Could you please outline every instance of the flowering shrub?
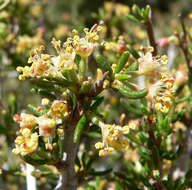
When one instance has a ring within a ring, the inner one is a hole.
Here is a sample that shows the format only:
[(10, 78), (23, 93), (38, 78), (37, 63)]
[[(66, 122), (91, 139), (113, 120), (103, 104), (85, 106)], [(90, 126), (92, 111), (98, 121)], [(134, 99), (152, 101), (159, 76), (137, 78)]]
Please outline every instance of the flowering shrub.
[[(15, 154), (16, 159), (21, 158), (20, 166), (23, 167), (23, 163), (34, 165), (34, 170), (30, 174), (43, 183), (52, 178), (44, 187), (58, 190), (67, 189), (71, 190), (80, 189), (113, 189), (122, 190), (127, 189), (140, 190), (144, 189), (157, 190), (171, 189), (183, 190), (192, 188), (191, 161), (191, 112), (192, 108), (191, 89), (192, 66), (191, 61), (191, 35), (182, 16), (179, 19), (181, 28), (177, 29), (173, 35), (157, 38), (156, 40), (152, 23), (152, 14), (150, 6), (140, 8), (136, 5), (129, 7), (119, 3), (105, 2), (103, 7), (95, 17), (99, 20), (90, 28), (76, 27), (70, 31), (67, 25), (60, 24), (54, 29), (55, 37), (49, 44), (47, 33), (48, 27), (39, 27), (37, 31), (33, 36), (14, 30), (8, 32), (9, 28), (4, 31), (0, 43), (9, 42), (3, 48), (2, 52), (11, 60), (10, 64), (16, 66), (19, 80), (23, 83), (29, 81), (32, 86), (31, 93), (41, 97), (37, 106), (32, 105), (33, 98), (28, 107), (17, 114), (16, 94), (10, 98), (10, 110), (2, 109), (2, 130), (5, 130), (4, 124), (10, 126), (14, 132), (14, 146), (11, 151)], [(22, 9), (30, 10), (28, 14), (35, 20), (49, 3), (45, 1), (30, 1), (20, 0), (16, 2), (11, 2), (16, 12), (18, 5), (22, 5)], [(165, 48), (174, 47), (181, 50), (177, 59), (173, 60), (170, 55), (166, 53)], [(12, 62), (18, 56), (18, 60), (22, 61), (28, 52), (28, 60), (25, 64), (21, 64)], [(10, 132), (6, 132), (6, 137), (11, 143), (13, 139), (9, 139)], [(19, 29), (22, 25), (22, 19), (17, 23)], [(17, 175), (23, 175), (24, 171), (20, 172), (17, 168)], [(15, 122), (18, 130), (15, 132), (13, 121)], [(64, 14), (64, 19), (68, 21), (68, 15)], [(8, 1), (2, 9), (6, 8), (10, 2)], [(13, 11), (9, 18), (13, 16), (17, 13)], [(131, 31), (129, 24), (134, 27)], [(129, 23), (127, 27), (124, 23)], [(6, 52), (7, 48), (11, 52)], [(53, 48), (49, 47), (51, 43)]]

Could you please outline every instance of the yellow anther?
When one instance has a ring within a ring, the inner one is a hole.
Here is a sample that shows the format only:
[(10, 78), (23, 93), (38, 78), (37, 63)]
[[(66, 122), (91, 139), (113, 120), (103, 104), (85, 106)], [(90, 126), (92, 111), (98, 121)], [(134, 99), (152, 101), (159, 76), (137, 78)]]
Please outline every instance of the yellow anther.
[(105, 156), (105, 154), (104, 150), (100, 150), (99, 153), (100, 158), (101, 157)]

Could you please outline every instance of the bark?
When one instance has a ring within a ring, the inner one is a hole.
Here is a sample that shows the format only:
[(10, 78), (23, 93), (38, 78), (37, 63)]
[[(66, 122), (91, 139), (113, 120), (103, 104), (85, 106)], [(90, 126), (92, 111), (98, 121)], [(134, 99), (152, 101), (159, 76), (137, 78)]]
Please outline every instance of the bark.
[(70, 125), (72, 126), (67, 126), (65, 132), (64, 137), (63, 148), (64, 146), (64, 151), (66, 154), (65, 167), (61, 170), (62, 180), (62, 184), (60, 189), (63, 190), (76, 190), (78, 186), (78, 179), (75, 170), (74, 171), (75, 159), (78, 147), (78, 143), (74, 143), (73, 140), (74, 130), (76, 126), (77, 125)]

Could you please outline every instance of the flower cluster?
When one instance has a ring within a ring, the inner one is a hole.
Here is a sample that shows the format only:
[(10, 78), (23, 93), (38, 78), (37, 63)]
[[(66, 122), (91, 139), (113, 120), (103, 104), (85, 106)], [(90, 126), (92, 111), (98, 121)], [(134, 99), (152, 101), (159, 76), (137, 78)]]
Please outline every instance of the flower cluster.
[(103, 44), (106, 50), (108, 51), (110, 50), (115, 52), (120, 53), (124, 52), (126, 49), (126, 44), (123, 38), (123, 36), (119, 36), (117, 41), (105, 42)]
[(106, 11), (106, 18), (111, 18), (111, 17), (113, 13), (114, 12), (117, 17), (124, 16), (126, 16), (128, 13), (129, 15), (130, 9), (128, 6), (118, 3), (117, 3), (109, 2), (109, 1), (104, 3), (104, 7)]
[(116, 150), (125, 150), (128, 146), (128, 142), (127, 138), (124, 137), (124, 135), (128, 134), (130, 130), (135, 130), (137, 127), (137, 122), (132, 121), (127, 124), (129, 125), (122, 126), (124, 127), (117, 125), (113, 124), (113, 125), (108, 124), (104, 124), (101, 126), (102, 138), (102, 142), (97, 142), (95, 145), (96, 149), (100, 149), (99, 152), (99, 156), (103, 156), (107, 155), (113, 151)]
[(63, 69), (67, 68), (71, 68), (75, 69), (77, 67), (74, 63), (75, 58), (76, 54), (81, 56), (85, 60), (93, 51), (97, 46), (97, 42), (99, 38), (98, 32), (103, 28), (99, 25), (94, 25), (89, 31), (86, 27), (84, 30), (86, 36), (82, 38), (81, 39), (76, 30), (72, 30), (73, 36), (74, 34), (73, 38), (69, 38), (62, 44), (60, 40), (58, 41), (54, 39), (53, 39), (52, 43), (58, 55), (57, 56), (53, 56), (48, 54), (44, 54), (43, 52), (45, 48), (46, 47), (42, 46), (33, 50), (29, 59), (28, 62), (32, 66), (18, 67), (17, 70), (20, 74), (21, 73), (19, 77), (20, 80), (24, 80), (29, 77), (44, 77), (48, 76), (59, 77), (63, 77), (61, 73)]
[(163, 73), (165, 74), (161, 74), (160, 79), (156, 82), (150, 85), (149, 85), (148, 89), (149, 91), (148, 96), (147, 96), (150, 101), (154, 103), (155, 107), (156, 110), (160, 110), (162, 112), (167, 113), (172, 103), (172, 98), (174, 94), (173, 85), (174, 81), (173, 78), (168, 75), (169, 74)]
[[(33, 152), (37, 151), (38, 147), (38, 140), (39, 136), (43, 136), (45, 144), (47, 150), (52, 150), (53, 146), (52, 141), (56, 134), (61, 135), (63, 134), (63, 129), (59, 128), (56, 128), (56, 123), (60, 123), (60, 119), (63, 118), (68, 115), (68, 111), (67, 104), (61, 101), (55, 100), (52, 104), (50, 108), (50, 111), (43, 115), (38, 117), (31, 114), (22, 113), (21, 115), (18, 114), (14, 115), (14, 121), (20, 124), (19, 137), (18, 135), (15, 141), (17, 147), (12, 150), (16, 154), (20, 154), (24, 156)], [(48, 105), (46, 104), (50, 102), (48, 99), (43, 99), (42, 103), (46, 103), (43, 105)], [(42, 112), (42, 107), (38, 110)]]
[(33, 152), (37, 149), (38, 145), (38, 135), (35, 131), (35, 133), (32, 133), (32, 129), (36, 126), (36, 117), (30, 114), (27, 114), (23, 113), (20, 115), (16, 114), (14, 117), (14, 120), (18, 123), (20, 123), (20, 135), (18, 136), (17, 137), (15, 141), (16, 145), (16, 148), (13, 149), (13, 153), (18, 154), (25, 155)]
[(81, 38), (80, 37), (78, 34), (79, 33), (75, 30), (72, 31), (74, 35), (75, 36), (71, 39), (72, 38), (68, 38), (67, 42), (65, 43), (67, 47), (70, 44), (72, 44), (73, 47), (75, 52), (79, 55), (84, 58), (88, 57), (93, 51), (96, 47), (97, 46), (97, 42), (99, 39), (99, 37), (98, 32), (102, 30), (102, 27), (96, 24), (95, 24), (90, 30), (87, 28), (84, 29), (85, 35), (85, 37)]
[(168, 74), (166, 66), (168, 63), (168, 59), (166, 55), (160, 56), (155, 56), (155, 58), (152, 54), (153, 48), (150, 47), (150, 49), (148, 48), (149, 51), (140, 58), (138, 59), (139, 65), (138, 72), (140, 75), (144, 75), (148, 77), (148, 82), (147, 86), (148, 92), (147, 98), (152, 104), (152, 108), (153, 106), (156, 110), (160, 110), (162, 112), (167, 113), (172, 103), (172, 98), (174, 94), (174, 81), (173, 77), (169, 72)]

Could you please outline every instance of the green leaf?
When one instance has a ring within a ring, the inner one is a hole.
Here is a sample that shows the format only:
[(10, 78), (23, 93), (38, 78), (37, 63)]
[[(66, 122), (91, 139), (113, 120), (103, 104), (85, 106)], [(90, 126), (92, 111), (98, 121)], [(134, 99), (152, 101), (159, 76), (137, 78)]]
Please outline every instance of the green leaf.
[(42, 89), (37, 89), (37, 94), (42, 95), (40, 96), (48, 98), (52, 100), (56, 99), (56, 96), (46, 90)]
[(144, 14), (143, 15), (146, 21), (148, 19), (149, 15), (151, 9), (149, 5), (147, 5), (144, 11)]
[(48, 161), (48, 160), (39, 156), (35, 153), (31, 153), (33, 154), (29, 154), (23, 157), (24, 161), (25, 161), (30, 164), (32, 165), (36, 165), (34, 166), (38, 165), (42, 165), (47, 163)]
[(120, 99), (120, 102), (124, 108), (128, 111), (137, 115), (142, 115), (149, 114), (147, 110), (147, 108), (145, 108), (141, 103), (139, 107), (136, 107), (131, 104), (132, 103), (127, 103), (127, 101), (122, 99)]
[(130, 54), (129, 53), (128, 51), (125, 51), (121, 56), (115, 69), (114, 73), (119, 73), (123, 68), (127, 62)]
[(74, 141), (76, 144), (79, 140), (81, 136), (82, 132), (84, 128), (87, 123), (87, 120), (85, 115), (83, 115), (79, 121), (75, 129), (74, 136)]
[(101, 138), (101, 134), (97, 132), (89, 132), (85, 134), (88, 135), (86, 136), (93, 138)]
[(151, 155), (147, 152), (145, 150), (141, 150), (139, 147), (136, 151), (143, 159), (147, 161), (147, 160), (151, 160)]
[(120, 80), (128, 80), (133, 77), (130, 76), (132, 75), (124, 74), (115, 74), (115, 79)]
[(127, 45), (127, 47), (131, 55), (136, 59), (140, 58), (140, 56), (136, 50), (134, 49), (129, 45)]
[(62, 74), (65, 78), (66, 79), (70, 82), (76, 84), (78, 81), (77, 74), (75, 70), (71, 68), (72, 69), (64, 69), (62, 72)]
[(91, 105), (90, 109), (91, 111), (95, 111), (102, 102), (103, 102), (104, 98), (103, 96), (96, 96), (96, 97), (93, 104)]
[(146, 96), (148, 92), (146, 89), (138, 90), (139, 91), (134, 91), (125, 86), (121, 85), (122, 86), (117, 86), (117, 88), (120, 93), (128, 98), (133, 99), (138, 99), (142, 98)]
[(50, 90), (55, 91), (62, 92), (62, 89), (59, 85), (55, 84), (54, 83), (54, 82), (47, 81), (40, 79), (34, 79), (30, 80), (31, 83), (41, 88)]
[(27, 105), (28, 110), (32, 112), (35, 116), (41, 116), (43, 114), (40, 112), (38, 112), (36, 107), (30, 104)]
[(96, 58), (96, 62), (97, 62), (99, 67), (105, 72), (109, 71), (110, 76), (114, 75), (113, 74), (113, 72), (111, 68), (111, 67), (107, 61), (106, 57), (102, 56), (103, 55), (98, 55)]
[(132, 63), (129, 67), (125, 69), (125, 72), (129, 72), (138, 70), (139, 63), (137, 62), (133, 62), (135, 63)]
[(130, 14), (126, 15), (127, 18), (132, 21), (138, 23), (140, 22), (139, 19), (137, 19), (134, 15)]

